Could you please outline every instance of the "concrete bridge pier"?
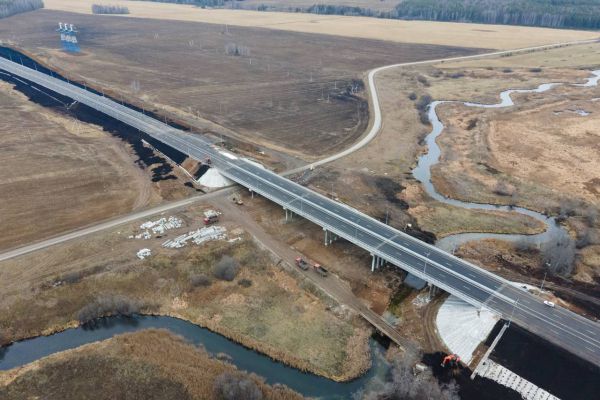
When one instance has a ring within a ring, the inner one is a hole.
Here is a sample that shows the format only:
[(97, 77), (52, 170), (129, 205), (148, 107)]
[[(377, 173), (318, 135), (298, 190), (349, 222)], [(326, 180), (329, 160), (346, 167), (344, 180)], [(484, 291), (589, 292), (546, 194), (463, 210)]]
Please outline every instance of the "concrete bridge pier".
[(327, 246), (331, 244), (332, 244), (332, 242), (338, 238), (334, 233), (330, 232), (325, 228), (323, 228), (324, 234), (324, 245)]
[(286, 222), (291, 221), (293, 221), (293, 213), (292, 211), (285, 208), (284, 208), (286, 215)]
[(430, 283), (428, 283), (429, 289), (429, 299), (431, 299), (437, 295), (440, 291), (440, 289), (434, 285)]
[(372, 259), (371, 271), (374, 272), (375, 269), (380, 267), (384, 265), (386, 261), (382, 258), (376, 255), (372, 254), (371, 253)]

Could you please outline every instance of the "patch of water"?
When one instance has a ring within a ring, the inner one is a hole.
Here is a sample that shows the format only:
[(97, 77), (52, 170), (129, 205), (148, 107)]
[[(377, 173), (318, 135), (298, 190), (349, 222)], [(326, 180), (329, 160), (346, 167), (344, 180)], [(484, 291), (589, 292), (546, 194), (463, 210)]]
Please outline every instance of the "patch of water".
[(375, 340), (371, 340), (370, 344), (373, 363), (369, 371), (358, 379), (348, 382), (337, 382), (292, 368), (234, 342), (220, 335), (183, 320), (170, 317), (135, 316), (130, 318), (122, 317), (111, 317), (99, 319), (94, 328), (82, 327), (70, 329), (48, 336), (42, 336), (14, 343), (6, 348), (0, 348), (0, 370), (5, 370), (21, 366), (57, 352), (75, 348), (90, 343), (111, 338), (115, 335), (152, 328), (167, 329), (197, 345), (201, 344), (211, 354), (225, 353), (231, 358), (231, 362), (241, 370), (255, 373), (265, 378), (268, 384), (283, 384), (303, 395), (327, 400), (350, 399), (353, 394), (369, 387), (374, 381), (383, 381), (391, 366), (384, 358), (385, 348)]
[[(513, 106), (512, 93), (542, 93), (562, 84), (560, 83), (544, 83), (533, 89), (510, 89), (500, 93), (501, 102), (493, 104), (484, 104), (471, 102), (449, 101), (434, 101), (429, 105), (428, 118), (432, 126), (432, 131), (424, 138), (428, 148), (427, 153), (419, 157), (417, 166), (413, 169), (412, 174), (423, 186), (426, 193), (435, 200), (454, 206), (468, 209), (494, 211), (515, 212), (535, 218), (545, 224), (546, 230), (540, 234), (532, 235), (480, 233), (467, 233), (451, 235), (437, 241), (435, 245), (447, 251), (452, 251), (462, 244), (469, 241), (493, 238), (512, 241), (524, 241), (536, 245), (557, 237), (563, 228), (557, 224), (555, 219), (534, 211), (520, 207), (513, 207), (500, 205), (469, 202), (449, 198), (439, 193), (434, 186), (431, 180), (431, 167), (439, 163), (441, 152), (436, 140), (442, 133), (445, 127), (439, 118), (436, 110), (439, 105), (450, 103), (459, 103), (468, 107), (489, 108), (500, 108)], [(585, 84), (573, 84), (573, 86), (587, 87), (596, 86), (600, 78), (600, 70), (595, 70)]]

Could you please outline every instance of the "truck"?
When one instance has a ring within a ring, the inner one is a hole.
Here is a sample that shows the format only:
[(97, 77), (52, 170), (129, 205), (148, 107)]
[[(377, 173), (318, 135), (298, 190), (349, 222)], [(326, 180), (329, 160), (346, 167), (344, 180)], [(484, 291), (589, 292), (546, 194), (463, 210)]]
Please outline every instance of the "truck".
[(219, 213), (213, 210), (209, 210), (205, 212), (204, 213), (204, 217), (203, 221), (205, 225), (209, 225), (219, 221)]
[(323, 277), (329, 276), (328, 275), (328, 270), (326, 269), (321, 265), (317, 263), (313, 265), (313, 270)]
[(309, 269), (309, 263), (305, 261), (302, 257), (297, 257), (295, 260), (296, 265), (301, 269), (305, 271)]

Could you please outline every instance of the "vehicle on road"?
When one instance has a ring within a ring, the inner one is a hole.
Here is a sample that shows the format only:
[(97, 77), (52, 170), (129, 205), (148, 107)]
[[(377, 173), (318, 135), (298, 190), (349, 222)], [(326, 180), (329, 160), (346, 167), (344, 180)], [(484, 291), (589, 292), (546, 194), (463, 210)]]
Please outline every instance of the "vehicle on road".
[(324, 267), (317, 263), (313, 265), (313, 270), (319, 274), (323, 277), (329, 276), (328, 275), (328, 270), (324, 268)]
[(297, 257), (295, 260), (296, 265), (301, 269), (305, 271), (309, 269), (309, 263), (305, 261), (302, 257)]
[(549, 307), (553, 308), (555, 307), (555, 303), (550, 301), (544, 300), (544, 304)]

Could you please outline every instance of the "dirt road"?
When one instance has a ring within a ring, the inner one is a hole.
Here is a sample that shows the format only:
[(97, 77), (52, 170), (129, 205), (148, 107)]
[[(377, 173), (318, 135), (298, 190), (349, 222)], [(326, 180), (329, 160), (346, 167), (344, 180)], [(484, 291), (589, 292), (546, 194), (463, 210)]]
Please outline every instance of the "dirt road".
[(358, 298), (353, 294), (349, 285), (333, 274), (326, 277), (321, 277), (311, 270), (303, 271), (292, 265), (293, 261), (299, 254), (286, 244), (278, 240), (263, 230), (261, 226), (244, 210), (244, 206), (239, 206), (228, 200), (225, 195), (212, 197), (211, 202), (215, 208), (221, 209), (228, 218), (232, 218), (241, 225), (267, 250), (271, 252), (280, 259), (280, 264), (283, 268), (295, 269), (306, 277), (318, 287), (338, 302), (350, 308), (360, 315), (378, 330), (406, 351), (418, 353), (418, 345), (410, 340), (401, 336), (399, 332), (378, 314), (371, 310)]

